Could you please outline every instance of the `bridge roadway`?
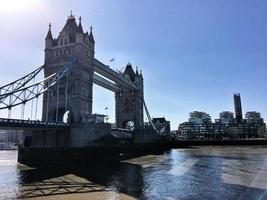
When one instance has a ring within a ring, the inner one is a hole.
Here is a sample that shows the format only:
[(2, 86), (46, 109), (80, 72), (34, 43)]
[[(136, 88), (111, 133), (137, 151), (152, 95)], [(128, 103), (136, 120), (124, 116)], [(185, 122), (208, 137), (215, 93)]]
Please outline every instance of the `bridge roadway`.
[(44, 130), (51, 130), (51, 129), (55, 130), (59, 130), (66, 129), (70, 128), (70, 125), (66, 123), (62, 122), (48, 122), (36, 120), (24, 120), (16, 119), (0, 118), (0, 129), (5, 130), (30, 130), (37, 130), (35, 129)]
[[(36, 120), (24, 120), (16, 119), (0, 118), (0, 129), (3, 130), (61, 130), (68, 129), (72, 126), (71, 125), (63, 122), (48, 122)], [(111, 131), (111, 135), (116, 138), (121, 139), (132, 138), (133, 136), (133, 131), (125, 129), (117, 128), (112, 128)]]

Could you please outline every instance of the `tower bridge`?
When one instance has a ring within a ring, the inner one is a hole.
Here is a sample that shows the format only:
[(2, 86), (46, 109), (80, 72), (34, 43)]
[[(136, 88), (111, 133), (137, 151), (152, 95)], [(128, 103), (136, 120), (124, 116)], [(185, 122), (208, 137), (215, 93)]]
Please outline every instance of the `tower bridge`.
[[(128, 64), (123, 72), (117, 72), (112, 69), (95, 58), (95, 42), (92, 29), (91, 27), (89, 32), (84, 32), (80, 17), (77, 25), (75, 17), (71, 14), (67, 19), (66, 23), (57, 37), (53, 37), (50, 23), (45, 40), (45, 57), (43, 65), (27, 75), (0, 88), (0, 110), (4, 109), (8, 110), (8, 119), (0, 119), (0, 128), (5, 129), (23, 129), (26, 142), (19, 152), (23, 152), (23, 148), (38, 148), (71, 147), (69, 148), (85, 147), (96, 142), (102, 137), (114, 133), (115, 137), (132, 138), (132, 133), (125, 130), (128, 124), (134, 127), (134, 135), (141, 132), (143, 135), (139, 142), (145, 142), (144, 137), (144, 108), (152, 127), (154, 130), (152, 138), (166, 133), (156, 129), (152, 121), (147, 108), (144, 102), (144, 81), (142, 73), (137, 70), (134, 71), (132, 65)], [(115, 93), (115, 107), (116, 128), (112, 130), (109, 123), (89, 123), (88, 120), (92, 114), (93, 95), (93, 84), (96, 84)], [(25, 105), (31, 102), (35, 101), (35, 119), (36, 119), (38, 107), (38, 99), (42, 97), (42, 120), (24, 120), (25, 110)], [(12, 108), (21, 105), (21, 120), (12, 119)], [(36, 76), (43, 72), (45, 77), (40, 81), (36, 81)], [(63, 116), (68, 116), (64, 124), (63, 122)], [(23, 153), (18, 157), (23, 160)]]

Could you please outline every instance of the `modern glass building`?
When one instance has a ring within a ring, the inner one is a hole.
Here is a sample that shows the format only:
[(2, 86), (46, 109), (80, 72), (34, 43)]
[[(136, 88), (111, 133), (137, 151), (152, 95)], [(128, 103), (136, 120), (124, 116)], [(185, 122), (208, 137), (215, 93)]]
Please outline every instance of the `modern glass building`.
[(222, 124), (233, 124), (234, 122), (234, 114), (232, 112), (228, 111), (224, 111), (219, 114), (219, 118), (218, 122), (220, 122)]
[(261, 113), (254, 111), (249, 111), (251, 112), (246, 112), (245, 118), (247, 123), (250, 124), (254, 124), (252, 123), (256, 124), (260, 124), (265, 123), (262, 121), (264, 121), (262, 117), (261, 118)]
[(194, 111), (190, 113), (189, 116), (189, 122), (196, 124), (202, 124), (211, 123), (211, 116), (208, 114), (204, 112), (200, 111)]
[(234, 102), (235, 112), (235, 116), (237, 123), (241, 123), (241, 122), (243, 118), (242, 112), (241, 97), (239, 93), (235, 93), (234, 96)]

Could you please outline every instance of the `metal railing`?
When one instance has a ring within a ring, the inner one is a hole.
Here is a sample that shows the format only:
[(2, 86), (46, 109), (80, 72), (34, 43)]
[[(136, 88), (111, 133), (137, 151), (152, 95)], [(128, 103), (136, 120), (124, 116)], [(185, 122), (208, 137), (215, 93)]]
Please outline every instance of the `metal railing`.
[(62, 122), (48, 122), (36, 120), (26, 120), (16, 119), (0, 118), (0, 127), (4, 127), (21, 128), (69, 128), (70, 126), (69, 124)]

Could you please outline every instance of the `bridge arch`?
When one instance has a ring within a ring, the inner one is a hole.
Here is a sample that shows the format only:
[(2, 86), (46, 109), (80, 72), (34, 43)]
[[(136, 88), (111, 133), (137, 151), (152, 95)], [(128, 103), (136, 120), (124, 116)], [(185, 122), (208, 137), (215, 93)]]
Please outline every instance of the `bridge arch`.
[(135, 122), (131, 120), (127, 120), (123, 123), (122, 127), (123, 126), (122, 128), (127, 129), (133, 131), (135, 130)]

